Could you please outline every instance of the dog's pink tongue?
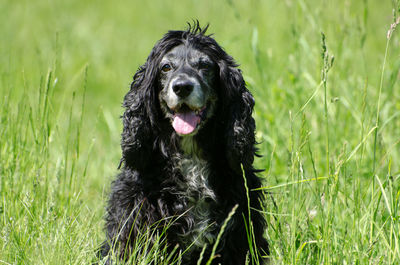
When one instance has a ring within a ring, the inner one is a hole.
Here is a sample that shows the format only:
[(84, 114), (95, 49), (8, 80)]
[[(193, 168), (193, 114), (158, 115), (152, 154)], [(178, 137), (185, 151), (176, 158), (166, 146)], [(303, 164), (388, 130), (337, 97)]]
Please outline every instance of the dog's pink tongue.
[(192, 133), (196, 128), (198, 123), (200, 122), (200, 117), (195, 114), (195, 112), (191, 111), (193, 112), (177, 113), (173, 121), (172, 125), (176, 132), (184, 135)]

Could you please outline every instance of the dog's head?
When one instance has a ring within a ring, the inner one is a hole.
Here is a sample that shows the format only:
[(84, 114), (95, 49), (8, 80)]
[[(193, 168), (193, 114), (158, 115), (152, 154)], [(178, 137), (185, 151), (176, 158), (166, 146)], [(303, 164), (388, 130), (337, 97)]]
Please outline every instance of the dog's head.
[[(199, 133), (209, 121), (214, 120), (217, 128), (215, 137), (226, 145), (228, 160), (233, 164), (245, 163), (251, 165), (254, 155), (254, 137), (255, 123), (251, 116), (255, 100), (247, 89), (241, 73), (232, 57), (227, 54), (210, 35), (205, 34), (207, 27), (201, 29), (198, 23), (184, 31), (170, 31), (160, 40), (155, 45), (145, 63), (136, 73), (130, 89), (124, 100), (124, 131), (122, 135), (122, 148), (125, 157), (138, 153), (141, 161), (150, 152), (149, 148), (154, 147), (151, 142), (160, 139), (159, 135), (174, 132), (180, 137), (193, 136)], [(165, 133), (165, 124), (170, 127)], [(164, 152), (168, 148), (161, 148)]]
[(170, 119), (172, 126), (179, 135), (193, 135), (206, 123), (207, 119), (213, 115), (217, 101), (216, 80), (215, 81), (217, 67), (216, 63), (204, 52), (195, 48), (188, 42), (175, 47), (164, 55), (159, 65), (160, 71), (160, 90), (158, 94), (161, 108), (165, 116)]

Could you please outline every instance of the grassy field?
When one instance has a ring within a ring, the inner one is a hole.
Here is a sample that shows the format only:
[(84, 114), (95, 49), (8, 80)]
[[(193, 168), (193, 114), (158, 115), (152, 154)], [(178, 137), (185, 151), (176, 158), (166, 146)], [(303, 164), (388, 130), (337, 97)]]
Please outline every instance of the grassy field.
[[(399, 16), (399, 0), (311, 0), (143, 1), (98, 1), (2, 0), (0, 7), (0, 264), (88, 264), (95, 260), (95, 250), (104, 238), (102, 219), (111, 181), (116, 173), (120, 158), (121, 102), (135, 71), (144, 61), (156, 41), (169, 29), (184, 29), (187, 21), (197, 18), (202, 24), (211, 23), (210, 29), (219, 43), (240, 63), (249, 88), (256, 98), (255, 116), (260, 153), (264, 156), (256, 160), (256, 167), (265, 169), (263, 175), (267, 196), (265, 216), (269, 224), (266, 234), (271, 246), (271, 259), (276, 264), (400, 264), (400, 34), (393, 24)], [(161, 262), (162, 247), (149, 255)]]

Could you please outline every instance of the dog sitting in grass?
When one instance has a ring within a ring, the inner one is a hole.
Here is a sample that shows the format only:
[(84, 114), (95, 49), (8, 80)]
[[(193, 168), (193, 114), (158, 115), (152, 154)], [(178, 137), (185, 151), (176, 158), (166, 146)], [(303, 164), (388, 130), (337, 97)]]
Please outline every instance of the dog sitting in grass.
[(262, 237), (266, 230), (266, 223), (261, 212), (263, 193), (254, 189), (260, 188), (261, 183), (252, 164), (256, 153), (255, 122), (252, 116), (254, 98), (246, 87), (240, 70), (232, 57), (227, 54), (210, 35), (206, 35), (207, 26), (201, 30), (198, 21), (184, 31), (169, 31), (155, 46), (146, 61), (135, 74), (130, 89), (124, 99), (121, 172), (113, 183), (107, 210), (106, 223), (107, 238), (102, 248), (102, 255), (106, 256), (115, 253), (123, 260), (127, 260), (135, 246), (135, 242), (144, 232), (147, 226), (157, 230), (164, 237), (169, 251), (182, 254), (182, 264), (204, 264), (211, 259), (211, 264), (236, 265), (245, 264), (247, 258), (251, 264), (262, 264), (269, 252), (267, 241)]

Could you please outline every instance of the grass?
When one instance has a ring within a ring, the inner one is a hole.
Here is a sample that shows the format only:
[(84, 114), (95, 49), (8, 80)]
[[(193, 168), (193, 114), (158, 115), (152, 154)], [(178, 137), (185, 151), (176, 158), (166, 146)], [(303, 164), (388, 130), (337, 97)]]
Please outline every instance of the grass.
[[(255, 116), (261, 157), (256, 160), (256, 167), (265, 169), (263, 174), (266, 195), (265, 216), (269, 225), (266, 235), (270, 243), (272, 261), (277, 264), (400, 264), (400, 69), (398, 19), (400, 10), (399, 1), (299, 0), (238, 1), (137, 1), (49, 1), (5, 0), (0, 3), (0, 111), (0, 264), (88, 264), (95, 260), (95, 250), (104, 238), (102, 218), (111, 180), (116, 173), (120, 157), (121, 101), (138, 66), (143, 63), (155, 42), (169, 29), (182, 29), (187, 21), (197, 18), (204, 24), (208, 22), (219, 43), (240, 63), (249, 88), (256, 98)], [(145, 264), (152, 260), (160, 265), (174, 262), (165, 249), (162, 240), (146, 252), (149, 230), (137, 244), (132, 263)]]

